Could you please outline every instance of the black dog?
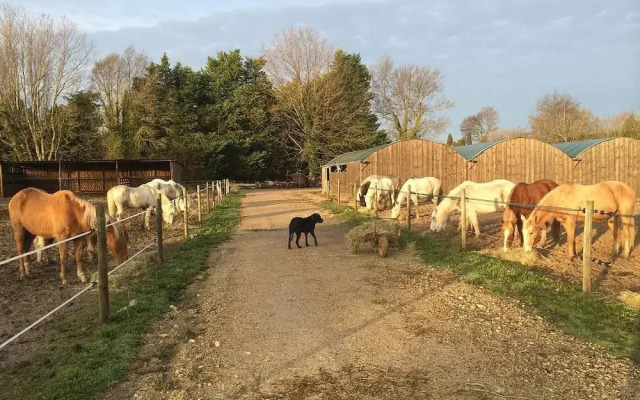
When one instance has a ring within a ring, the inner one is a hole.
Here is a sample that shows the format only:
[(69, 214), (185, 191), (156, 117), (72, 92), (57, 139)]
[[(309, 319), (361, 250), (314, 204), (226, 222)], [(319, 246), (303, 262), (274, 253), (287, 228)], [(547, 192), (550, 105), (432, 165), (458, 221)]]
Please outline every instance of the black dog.
[(305, 242), (306, 246), (309, 246), (308, 241), (308, 235), (309, 233), (313, 236), (316, 246), (319, 246), (314, 232), (316, 223), (322, 223), (323, 220), (319, 214), (315, 213), (306, 218), (298, 217), (294, 217), (291, 221), (289, 225), (289, 235), (288, 248), (291, 249), (291, 242), (293, 239), (293, 234), (296, 233), (296, 244), (298, 248), (301, 248), (299, 241), (302, 232), (305, 234)]

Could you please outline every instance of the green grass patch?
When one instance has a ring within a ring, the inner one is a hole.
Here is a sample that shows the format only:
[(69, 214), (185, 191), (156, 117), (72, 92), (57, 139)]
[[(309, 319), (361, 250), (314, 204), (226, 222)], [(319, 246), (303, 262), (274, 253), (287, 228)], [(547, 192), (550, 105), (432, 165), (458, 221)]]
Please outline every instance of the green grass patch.
[[(0, 399), (90, 399), (99, 397), (111, 386), (125, 377), (141, 347), (143, 335), (151, 322), (169, 311), (169, 306), (179, 300), (196, 275), (206, 270), (209, 253), (212, 247), (222, 243), (231, 237), (239, 221), (238, 209), (242, 195), (229, 195), (207, 216), (198, 230), (197, 235), (186, 242), (165, 246), (164, 263), (159, 265), (154, 256), (148, 256), (135, 267), (114, 275), (114, 288), (110, 291), (111, 309), (111, 319), (109, 324), (101, 327), (98, 322), (97, 296), (95, 292), (80, 299), (88, 304), (77, 313), (46, 327), (44, 348), (31, 356), (24, 362), (8, 370), (0, 371)], [(137, 299), (137, 305), (131, 308), (127, 307), (131, 298)]]
[(326, 209), (346, 222), (352, 225), (355, 225), (372, 220), (372, 215), (366, 214), (356, 211), (352, 208), (341, 205), (327, 200), (321, 203), (322, 207)]
[[(496, 294), (509, 296), (523, 301), (530, 307), (530, 311), (542, 316), (561, 330), (572, 335), (585, 339), (609, 349), (616, 355), (631, 358), (636, 364), (640, 364), (640, 313), (627, 308), (611, 296), (596, 292), (588, 294), (583, 293), (580, 286), (562, 279), (515, 262), (508, 261), (466, 250), (457, 245), (429, 234), (421, 235), (404, 230), (400, 239), (401, 248), (413, 242), (417, 253), (424, 262), (435, 267), (453, 271), (463, 280), (470, 283), (481, 285)], [(344, 218), (348, 220), (351, 214), (342, 207), (332, 203), (327, 209), (336, 211)], [(352, 223), (361, 223), (361, 217), (349, 219)]]

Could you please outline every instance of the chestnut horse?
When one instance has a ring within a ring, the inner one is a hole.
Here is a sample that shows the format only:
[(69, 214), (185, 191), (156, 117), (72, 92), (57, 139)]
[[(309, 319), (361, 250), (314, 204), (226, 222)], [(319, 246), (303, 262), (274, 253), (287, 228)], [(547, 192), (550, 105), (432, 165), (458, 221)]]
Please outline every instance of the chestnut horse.
[[(606, 214), (594, 213), (592, 218), (596, 222), (602, 222), (606, 220), (612, 233), (614, 243), (613, 252), (614, 256), (619, 252), (621, 241), (624, 245), (624, 256), (628, 257), (634, 244), (635, 236), (635, 222), (633, 217), (629, 217), (634, 212), (635, 191), (626, 184), (618, 181), (607, 181), (592, 185), (583, 185), (572, 183), (561, 184), (544, 196), (533, 210), (528, 218), (521, 216), (523, 223), (524, 252), (530, 252), (542, 229), (548, 221), (554, 218), (561, 222), (567, 233), (567, 240), (568, 252), (571, 259), (575, 256), (575, 232), (576, 222), (584, 220), (584, 214), (583, 209), (587, 200), (594, 200), (594, 209), (629, 216), (612, 217)], [(618, 238), (620, 228), (616, 217), (622, 224), (622, 239)], [(549, 207), (562, 207), (562, 210), (549, 209)]]
[[(64, 190), (49, 194), (39, 189), (27, 188), (14, 195), (8, 204), (10, 219), (15, 237), (18, 255), (22, 254), (30, 248), (35, 237), (39, 236), (45, 239), (54, 239), (59, 242), (96, 228), (96, 208), (91, 204), (75, 196), (72, 192)], [(126, 259), (128, 237), (125, 229), (120, 223), (107, 227), (107, 245), (116, 258), (120, 262)], [(83, 282), (87, 281), (81, 261), (83, 249), (88, 240), (88, 236), (82, 236), (73, 240), (77, 273), (78, 278)], [(65, 264), (67, 260), (67, 254), (68, 242), (58, 244), (60, 255), (60, 276), (62, 284), (66, 284), (65, 271)], [(21, 279), (29, 273), (28, 264), (23, 256), (19, 261), (19, 270)], [(112, 222), (111, 218), (105, 215), (108, 222)]]
[[(509, 203), (505, 209), (503, 215), (502, 231), (504, 235), (504, 242), (503, 249), (505, 253), (513, 243), (515, 235), (514, 225), (516, 225), (521, 244), (523, 242), (522, 223), (521, 215), (527, 218), (541, 199), (545, 195), (559, 185), (555, 182), (550, 180), (539, 180), (533, 183), (519, 182), (512, 191), (509, 198)], [(556, 242), (559, 242), (560, 224), (557, 220), (553, 219), (551, 224), (553, 237)], [(546, 230), (542, 230), (542, 242), (546, 242)]]

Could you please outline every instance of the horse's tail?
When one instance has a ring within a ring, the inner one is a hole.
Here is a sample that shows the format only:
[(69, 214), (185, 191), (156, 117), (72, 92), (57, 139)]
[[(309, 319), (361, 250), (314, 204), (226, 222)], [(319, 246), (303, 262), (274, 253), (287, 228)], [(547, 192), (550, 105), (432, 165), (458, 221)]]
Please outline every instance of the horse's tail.
[(115, 192), (114, 188), (111, 188), (107, 193), (107, 197), (108, 213), (110, 217), (115, 218), (116, 218), (116, 208), (114, 196), (115, 196), (114, 192)]

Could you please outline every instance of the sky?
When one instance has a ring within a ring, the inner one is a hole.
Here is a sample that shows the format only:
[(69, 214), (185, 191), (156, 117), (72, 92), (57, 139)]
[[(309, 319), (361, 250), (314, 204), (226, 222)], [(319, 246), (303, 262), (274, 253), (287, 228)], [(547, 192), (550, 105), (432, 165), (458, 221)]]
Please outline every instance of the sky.
[(528, 127), (528, 117), (541, 97), (554, 91), (570, 94), (599, 117), (610, 116), (624, 110), (640, 112), (640, 0), (471, 0), (465, 1), (443, 0), (226, 0), (203, 1), (143, 0), (4, 0), (9, 4), (22, 7), (30, 12), (69, 17), (95, 42), (97, 58), (112, 52), (119, 52), (131, 45), (157, 62), (165, 51), (171, 59), (198, 69), (204, 65), (207, 56), (239, 48), (244, 56), (259, 56), (262, 47), (285, 27), (309, 25), (331, 42), (351, 53), (359, 53), (366, 64), (371, 65), (382, 55), (389, 55), (397, 65), (418, 64), (440, 69), (444, 76), (445, 96), (456, 105), (445, 113), (452, 120), (447, 130), (457, 139), (462, 119), (479, 111), (482, 107), (492, 106), (499, 112), (501, 128)]

